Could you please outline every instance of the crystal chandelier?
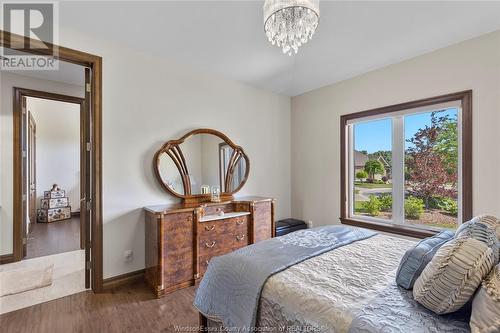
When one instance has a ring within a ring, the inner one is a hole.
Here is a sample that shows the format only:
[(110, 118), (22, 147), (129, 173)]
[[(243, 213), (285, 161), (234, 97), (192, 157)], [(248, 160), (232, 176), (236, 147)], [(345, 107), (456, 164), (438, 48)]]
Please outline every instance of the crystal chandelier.
[(272, 44), (282, 48), (282, 52), (291, 56), (292, 52), (297, 53), (300, 46), (311, 39), (319, 23), (319, 0), (265, 0), (264, 7), (264, 30), (269, 40)]

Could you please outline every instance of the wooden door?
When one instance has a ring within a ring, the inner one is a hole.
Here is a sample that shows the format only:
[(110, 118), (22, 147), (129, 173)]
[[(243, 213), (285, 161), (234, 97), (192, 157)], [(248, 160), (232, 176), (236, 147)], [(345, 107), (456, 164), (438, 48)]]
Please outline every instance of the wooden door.
[(36, 202), (37, 198), (36, 177), (36, 123), (30, 111), (28, 111), (28, 187), (28, 215), (29, 219), (28, 228), (28, 233), (30, 233), (32, 229), (32, 225), (36, 222)]
[(80, 155), (84, 158), (81, 163), (81, 172), (82, 176), (81, 189), (81, 203), (80, 207), (81, 215), (81, 219), (80, 223), (82, 224), (85, 237), (85, 287), (90, 288), (91, 280), (90, 282), (92, 262), (91, 261), (91, 220), (93, 213), (92, 208), (93, 194), (91, 189), (92, 161), (92, 147), (93, 145), (91, 133), (92, 116), (91, 107), (91, 73), (90, 68), (85, 68), (85, 98), (83, 114), (83, 125), (81, 126), (83, 130), (84, 144), (82, 148), (83, 153)]

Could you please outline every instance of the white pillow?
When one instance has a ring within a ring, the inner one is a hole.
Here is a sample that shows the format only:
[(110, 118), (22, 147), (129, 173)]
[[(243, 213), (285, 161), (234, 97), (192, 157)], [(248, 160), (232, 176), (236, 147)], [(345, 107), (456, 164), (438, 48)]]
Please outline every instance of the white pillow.
[(500, 264), (495, 266), (484, 280), (481, 287), (473, 299), (472, 308), (472, 313), (470, 321), (471, 329), (473, 333), (487, 333), (500, 332)]
[(494, 258), (492, 249), (482, 242), (473, 238), (458, 238), (448, 242), (441, 247), (431, 261), (425, 268), (415, 283), (413, 293), (415, 300), (427, 308), (436, 313), (441, 314), (450, 313), (458, 310), (471, 299), (474, 293), (482, 281), (490, 271), (494, 264)]

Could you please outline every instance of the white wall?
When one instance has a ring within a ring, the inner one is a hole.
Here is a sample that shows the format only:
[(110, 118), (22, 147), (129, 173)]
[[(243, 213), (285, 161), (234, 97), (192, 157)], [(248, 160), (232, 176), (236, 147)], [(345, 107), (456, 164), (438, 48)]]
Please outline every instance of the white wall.
[(13, 185), (12, 181), (13, 173), (12, 169), (13, 158), (13, 112), (13, 87), (18, 87), (44, 91), (80, 97), (84, 97), (84, 91), (82, 87), (51, 81), (33, 78), (10, 73), (0, 72), (0, 92), (1, 96), (0, 103), (0, 207), (0, 254), (10, 254), (13, 250)]
[(292, 142), (292, 216), (312, 220), (314, 225), (334, 224), (339, 223), (340, 209), (340, 115), (346, 114), (439, 95), (473, 89), (473, 214), (488, 213), (500, 216), (500, 178), (498, 174), (500, 157), (500, 30), (480, 37), (421, 56), (292, 98), (291, 132)]
[[(277, 218), (290, 216), (290, 98), (261, 90), (171, 62), (167, 59), (152, 56), (116, 45), (111, 41), (103, 41), (94, 36), (88, 36), (60, 27), (60, 45), (103, 56), (103, 220), (104, 274), (105, 278), (144, 268), (144, 219), (143, 206), (168, 203), (175, 200), (161, 189), (152, 172), (152, 161), (154, 153), (167, 140), (178, 138), (189, 130), (202, 127), (214, 128), (225, 133), (237, 144), (244, 148), (252, 164), (248, 182), (238, 195), (259, 195), (277, 198)], [(129, 249), (135, 252), (131, 261), (125, 261), (124, 251)]]
[(61, 189), (65, 190), (73, 212), (80, 211), (80, 105), (78, 104), (47, 100), (35, 98), (27, 98), (27, 110), (32, 114), (36, 124), (36, 147), (37, 209), (40, 205), (40, 201), (43, 197), (43, 192), (51, 189), (53, 184), (58, 184)]

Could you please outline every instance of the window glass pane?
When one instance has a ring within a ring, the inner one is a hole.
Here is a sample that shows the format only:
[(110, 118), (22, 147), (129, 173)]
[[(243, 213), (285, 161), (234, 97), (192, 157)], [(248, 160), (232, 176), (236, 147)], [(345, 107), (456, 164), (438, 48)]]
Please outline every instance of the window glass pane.
[(406, 223), (431, 227), (455, 229), (457, 225), (458, 205), (457, 199), (458, 189), (458, 108), (453, 108), (434, 112), (423, 113), (405, 116), (405, 219)]
[(353, 139), (354, 143), (351, 170), (354, 179), (353, 190), (354, 203), (353, 207), (354, 215), (359, 215), (369, 217), (374, 217), (389, 220), (392, 218), (392, 187), (391, 174), (392, 164), (391, 160), (392, 152), (392, 123), (391, 119), (381, 119), (383, 120), (369, 121), (355, 124), (353, 131)]

